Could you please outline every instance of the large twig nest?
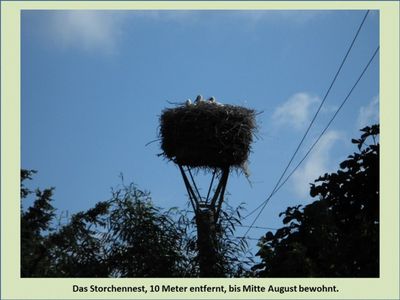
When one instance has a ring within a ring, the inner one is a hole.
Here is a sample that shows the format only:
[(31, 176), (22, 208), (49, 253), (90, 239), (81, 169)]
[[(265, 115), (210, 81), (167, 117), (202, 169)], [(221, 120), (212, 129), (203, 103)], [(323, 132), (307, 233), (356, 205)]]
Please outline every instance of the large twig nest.
[(192, 167), (221, 168), (229, 166), (232, 167), (242, 167), (247, 160), (249, 154), (254, 132), (256, 128), (255, 115), (255, 111), (243, 107), (231, 105), (222, 105), (205, 101), (196, 104), (184, 105), (173, 108), (168, 108), (163, 111), (160, 118), (160, 132), (162, 155), (178, 164)]

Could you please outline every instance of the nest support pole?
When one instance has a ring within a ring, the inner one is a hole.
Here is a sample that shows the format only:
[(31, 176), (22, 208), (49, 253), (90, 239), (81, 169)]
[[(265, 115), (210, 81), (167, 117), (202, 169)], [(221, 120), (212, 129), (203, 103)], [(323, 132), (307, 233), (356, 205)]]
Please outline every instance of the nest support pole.
[(227, 183), (230, 170), (228, 166), (221, 169), (221, 175), (219, 179), (219, 182), (215, 190), (213, 197), (208, 201), (213, 182), (217, 171), (214, 170), (212, 178), (205, 201), (203, 201), (196, 184), (192, 174), (190, 168), (186, 169), (190, 176), (191, 183), (182, 165), (178, 165), (189, 197), (191, 203), (196, 215), (199, 210), (209, 210), (213, 211), (214, 223), (217, 223), (224, 198)]
[(216, 232), (216, 228), (214, 220), (214, 211), (209, 209), (204, 210), (198, 210), (195, 217), (196, 218), (197, 232), (197, 243), (199, 254), (198, 252), (200, 271), (200, 277), (223, 277), (224, 273), (219, 263), (218, 254), (218, 244)]
[[(194, 212), (197, 226), (197, 234), (201, 277), (220, 277), (224, 275), (222, 271), (219, 256), (219, 236), (218, 227), (230, 168), (242, 168), (248, 157), (254, 133), (257, 128), (255, 119), (256, 113), (253, 109), (227, 104), (222, 105), (214, 101), (197, 101), (192, 104), (189, 100), (187, 103), (171, 108), (164, 109), (160, 117), (160, 134), (162, 155), (178, 165)], [(212, 169), (212, 177), (207, 194), (201, 195), (191, 170), (196, 168), (208, 170)]]
[(229, 174), (229, 167), (222, 168), (219, 178), (219, 182), (215, 190), (215, 192), (209, 203), (207, 202), (215, 175), (217, 171), (215, 169), (213, 175), (206, 199), (205, 204), (203, 202), (198, 189), (189, 168), (188, 167), (188, 172), (193, 183), (191, 184), (183, 166), (179, 165), (180, 170), (192, 205), (195, 213), (195, 217), (197, 228), (197, 243), (199, 251), (200, 277), (220, 277), (224, 276), (223, 271), (220, 264), (218, 264), (218, 244), (216, 228), (223, 200)]
[(190, 167), (187, 167), (187, 168), (189, 174), (194, 188), (197, 193), (198, 198), (199, 196), (198, 200), (201, 201), (201, 199), (202, 199), (196, 184), (194, 178), (190, 169)]
[(221, 173), (221, 177), (213, 198), (211, 200), (210, 207), (215, 213), (214, 219), (215, 224), (216, 224), (219, 218), (220, 211), (224, 198), (225, 191), (228, 179), (229, 173), (229, 167), (223, 167)]
[(182, 175), (184, 182), (186, 188), (188, 193), (189, 198), (195, 213), (196, 213), (199, 207), (199, 199), (198, 201), (197, 196), (194, 192), (186, 174), (182, 166), (183, 165), (178, 165)]

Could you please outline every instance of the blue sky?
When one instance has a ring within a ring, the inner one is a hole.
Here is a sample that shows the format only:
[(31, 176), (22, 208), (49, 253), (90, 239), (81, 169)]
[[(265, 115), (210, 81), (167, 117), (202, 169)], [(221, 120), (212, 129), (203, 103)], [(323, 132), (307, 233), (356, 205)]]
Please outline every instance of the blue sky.
[[(120, 184), (119, 174), (123, 172), (125, 182), (135, 182), (139, 188), (151, 191), (155, 205), (165, 208), (177, 206), (185, 209), (187, 201), (185, 189), (177, 167), (157, 156), (161, 151), (158, 142), (145, 145), (157, 137), (159, 115), (164, 108), (172, 106), (168, 102), (182, 102), (199, 94), (216, 97), (219, 102), (245, 106), (264, 112), (257, 117), (259, 139), (255, 140), (250, 157), (251, 186), (243, 175), (232, 174), (228, 182), (229, 202), (233, 207), (243, 202), (249, 212), (266, 199), (280, 176), (323, 97), (366, 11), (86, 11), (66, 11), (23, 11), (21, 27), (21, 71), (22, 167), (39, 170), (32, 186), (56, 187), (54, 204), (61, 211), (74, 212), (92, 207), (96, 202), (110, 198), (110, 188)], [(279, 215), (287, 206), (310, 203), (309, 183), (323, 173), (337, 170), (339, 163), (356, 150), (349, 140), (359, 136), (358, 129), (379, 120), (379, 64), (376, 58), (333, 124), (309, 157), (287, 183), (271, 200), (255, 225), (270, 227), (281, 227)], [(379, 43), (379, 14), (371, 11), (341, 73), (295, 161), (299, 161), (345, 97)], [(266, 231), (253, 228), (249, 236), (257, 239)], [(242, 236), (246, 228), (238, 228), (237, 235)], [(253, 219), (249, 218), (242, 223), (247, 226)], [(203, 177), (198, 180), (206, 187)]]

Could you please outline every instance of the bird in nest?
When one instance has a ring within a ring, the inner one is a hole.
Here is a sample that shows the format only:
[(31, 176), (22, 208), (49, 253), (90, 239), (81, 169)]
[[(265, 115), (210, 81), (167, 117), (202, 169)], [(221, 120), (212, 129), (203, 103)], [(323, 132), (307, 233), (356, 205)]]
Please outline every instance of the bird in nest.
[(187, 99), (185, 103), (187, 105), (185, 106), (189, 106), (193, 104), (192, 103), (191, 99)]
[(214, 98), (213, 96), (209, 98), (208, 101), (209, 103), (219, 106), (225, 106), (221, 103), (217, 102), (215, 96)]
[(203, 99), (202, 95), (198, 95), (195, 100), (196, 105), (197, 104), (204, 101), (204, 97)]

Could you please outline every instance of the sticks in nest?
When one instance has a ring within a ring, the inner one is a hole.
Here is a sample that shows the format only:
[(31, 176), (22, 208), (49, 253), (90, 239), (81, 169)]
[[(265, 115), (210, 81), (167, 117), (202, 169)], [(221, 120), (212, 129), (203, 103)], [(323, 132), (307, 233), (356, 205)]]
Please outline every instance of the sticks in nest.
[(163, 111), (160, 118), (160, 134), (162, 155), (180, 165), (185, 165), (191, 167), (218, 168), (231, 167), (241, 167), (247, 159), (249, 154), (254, 134), (256, 130), (255, 111), (240, 106), (228, 105), (221, 105), (217, 103), (207, 102), (200, 102), (200, 103), (189, 105), (181, 105), (174, 108), (168, 108)]

